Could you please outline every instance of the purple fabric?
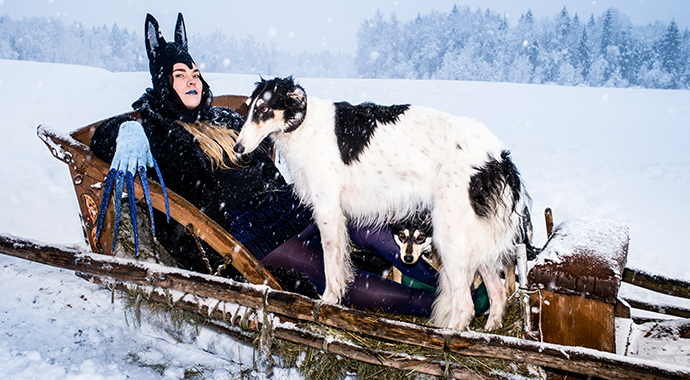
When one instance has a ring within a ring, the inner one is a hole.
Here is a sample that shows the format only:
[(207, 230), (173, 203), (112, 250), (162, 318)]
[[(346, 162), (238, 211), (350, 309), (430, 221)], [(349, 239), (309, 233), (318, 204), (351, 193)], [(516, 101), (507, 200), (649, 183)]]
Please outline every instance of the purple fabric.
[(419, 260), (415, 265), (411, 266), (404, 265), (400, 258), (400, 249), (393, 239), (390, 227), (386, 227), (379, 229), (364, 228), (358, 229), (350, 228), (350, 234), (352, 241), (364, 249), (370, 251), (378, 253), (393, 264), (398, 269), (404, 274), (415, 279), (432, 286), (437, 286), (438, 272), (424, 260)]
[[(356, 271), (354, 281), (349, 288), (343, 300), (345, 305), (373, 310), (381, 310), (429, 317), (432, 309), (432, 304), (435, 297), (434, 293), (408, 287), (370, 273), (362, 271)], [(303, 233), (290, 239), (268, 255), (261, 261), (264, 265), (297, 270), (305, 274), (314, 285), (319, 293), (323, 293), (325, 286), (325, 277), (322, 251), (314, 227), (307, 227)]]

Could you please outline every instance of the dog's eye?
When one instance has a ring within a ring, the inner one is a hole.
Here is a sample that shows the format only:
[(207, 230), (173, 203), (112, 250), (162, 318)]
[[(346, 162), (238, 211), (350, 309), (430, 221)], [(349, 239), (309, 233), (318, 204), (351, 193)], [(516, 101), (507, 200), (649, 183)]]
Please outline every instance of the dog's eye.
[(262, 114), (267, 112), (268, 111), (268, 107), (265, 105), (263, 104), (259, 106), (259, 112), (262, 113)]
[(420, 233), (416, 238), (416, 242), (421, 243), (425, 241), (426, 239), (426, 235), (424, 233)]
[(402, 231), (398, 233), (398, 238), (404, 241), (406, 238), (406, 234)]

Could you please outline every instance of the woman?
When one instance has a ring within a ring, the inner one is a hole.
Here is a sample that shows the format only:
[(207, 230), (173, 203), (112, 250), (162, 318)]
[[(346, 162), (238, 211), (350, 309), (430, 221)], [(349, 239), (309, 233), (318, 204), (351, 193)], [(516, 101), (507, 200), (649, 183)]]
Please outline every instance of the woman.
[[(232, 109), (211, 106), (212, 94), (187, 50), (187, 41), (183, 18), (179, 13), (175, 33), (175, 42), (166, 42), (159, 30), (157, 20), (148, 14), (145, 24), (146, 45), (153, 85), (132, 106), (140, 115), (139, 121), (127, 116), (114, 117), (101, 123), (92, 137), (91, 148), (98, 157), (112, 164), (111, 170), (130, 171), (134, 176), (143, 161), (149, 166), (157, 163), (166, 185), (198, 208), (232, 234), (271, 271), (284, 288), (316, 297), (315, 290), (322, 293), (325, 284), (322, 253), (316, 228), (311, 224), (311, 213), (301, 205), (267, 153), (269, 145), (237, 160), (233, 152), (236, 135), (245, 120)], [(422, 315), (429, 315), (434, 293), (405, 287), (372, 274), (359, 271), (344, 303), (356, 306)], [(199, 246), (193, 236), (185, 234), (183, 226), (173, 221), (167, 222), (163, 213), (154, 212), (153, 224), (157, 238), (182, 267), (199, 272), (210, 273), (223, 266), (222, 258), (207, 245)], [(356, 230), (352, 232), (353, 241), (382, 253), (394, 262), (398, 250), (389, 231)], [(428, 283), (435, 283), (436, 273), (428, 266), (420, 265), (414, 268), (401, 268), (408, 274)], [(221, 273), (226, 276), (233, 276), (228, 269)], [(305, 274), (309, 281), (298, 279)], [(290, 282), (290, 276), (299, 278)], [(301, 287), (291, 286), (300, 282)], [(202, 256), (208, 259), (207, 266)]]

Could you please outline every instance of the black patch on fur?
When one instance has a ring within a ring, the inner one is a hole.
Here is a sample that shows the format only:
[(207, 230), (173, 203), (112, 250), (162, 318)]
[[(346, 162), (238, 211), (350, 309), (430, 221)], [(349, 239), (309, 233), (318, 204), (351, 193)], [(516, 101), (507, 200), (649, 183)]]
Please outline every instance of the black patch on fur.
[(520, 234), (516, 240), (520, 242), (526, 246), (527, 260), (531, 261), (536, 259), (538, 253), (538, 249), (533, 246), (531, 241), (531, 237), (533, 232), (533, 227), (531, 221), (531, 214), (528, 206), (525, 207), (522, 214), (522, 222), (521, 227)]
[(306, 114), (307, 106), (306, 97), (306, 93), (302, 87), (296, 84), (291, 76), (286, 78), (275, 78), (271, 80), (262, 79), (256, 83), (256, 87), (251, 96), (252, 102), (256, 104), (258, 98), (264, 99), (263, 105), (254, 108), (254, 113), (250, 116), (253, 122), (257, 123), (268, 120), (274, 117), (274, 110), (282, 110), (284, 121), (289, 127), (284, 132), (288, 133), (295, 130), (302, 122)]
[(510, 211), (515, 212), (515, 207), (520, 196), (522, 186), (517, 168), (510, 159), (508, 151), (503, 151), (501, 155), (500, 161), (493, 158), (486, 162), (483, 167), (474, 169), (479, 170), (471, 177), (469, 187), (469, 193), (471, 205), (477, 216), (486, 218), (492, 214), (502, 200), (501, 195), (507, 185), (511, 188), (513, 204)]
[(400, 116), (409, 109), (410, 104), (386, 106), (378, 105), (369, 102), (354, 106), (346, 102), (339, 102), (335, 104), (335, 131), (338, 145), (343, 162), (348, 165), (358, 160), (360, 155), (368, 145), (376, 129), (378, 123), (385, 124), (398, 122)]

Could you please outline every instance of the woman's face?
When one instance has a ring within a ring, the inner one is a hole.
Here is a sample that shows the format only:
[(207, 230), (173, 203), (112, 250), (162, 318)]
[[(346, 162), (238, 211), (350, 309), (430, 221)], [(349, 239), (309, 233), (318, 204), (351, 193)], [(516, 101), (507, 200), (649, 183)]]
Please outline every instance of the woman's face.
[(194, 109), (200, 104), (202, 95), (202, 83), (200, 77), (200, 73), (196, 65), (193, 62), (191, 70), (185, 63), (176, 63), (173, 67), (172, 74), (173, 82), (172, 86), (185, 106), (190, 109)]

